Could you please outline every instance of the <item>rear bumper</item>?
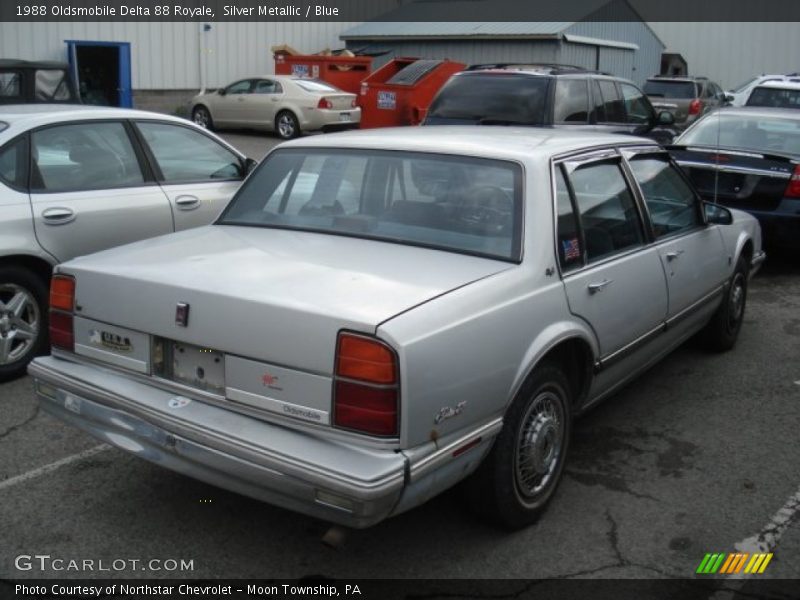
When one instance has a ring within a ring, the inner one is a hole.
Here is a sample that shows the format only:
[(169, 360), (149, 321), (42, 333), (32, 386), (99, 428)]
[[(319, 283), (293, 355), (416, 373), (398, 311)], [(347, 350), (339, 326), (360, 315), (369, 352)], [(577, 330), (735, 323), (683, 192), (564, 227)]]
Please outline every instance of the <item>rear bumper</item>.
[(401, 453), (390, 450), (365, 448), (308, 435), (193, 400), (176, 402), (179, 396), (127, 378), (113, 371), (53, 357), (39, 357), (29, 367), (42, 408), (51, 414), (112, 445), (176, 472), (285, 508), (349, 527), (362, 528), (377, 523), (392, 514), (404, 491), (408, 459)]
[[(337, 109), (320, 109), (308, 110), (304, 112), (305, 121), (301, 123), (301, 127), (306, 130), (321, 130), (338, 129), (355, 128), (359, 127), (361, 119), (361, 108)], [(342, 120), (344, 115), (347, 115), (347, 120)]]
[(748, 210), (749, 213), (756, 217), (761, 225), (763, 244), (774, 248), (791, 249), (800, 249), (800, 200), (790, 199), (783, 199), (775, 211), (766, 211)]

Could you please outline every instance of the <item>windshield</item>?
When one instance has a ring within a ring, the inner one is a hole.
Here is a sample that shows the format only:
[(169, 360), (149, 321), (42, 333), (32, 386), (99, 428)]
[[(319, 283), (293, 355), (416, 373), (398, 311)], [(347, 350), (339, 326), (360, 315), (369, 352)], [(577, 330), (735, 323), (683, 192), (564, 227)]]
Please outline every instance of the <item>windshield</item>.
[(751, 94), (746, 103), (747, 106), (753, 106), (800, 109), (800, 89), (770, 88), (772, 87), (756, 87)]
[(218, 222), (224, 225), (241, 225), (304, 230), (415, 245), (517, 261), (520, 257), (521, 215), (521, 168), (517, 164), (503, 161), (412, 152), (305, 148), (277, 150), (268, 156), (240, 189)]
[(666, 81), (648, 80), (643, 89), (644, 93), (649, 96), (660, 97), (675, 99), (687, 99), (696, 97), (695, 86), (694, 82), (678, 81)]
[(8, 123), (0, 121), (0, 133), (8, 127)]
[(477, 75), (454, 76), (439, 92), (429, 110), (428, 117), (436, 119), (454, 119), (476, 121), (492, 121), (540, 125), (545, 123), (545, 110), (548, 88), (550, 79), (516, 74), (494, 73), (484, 73)]
[(732, 89), (732, 92), (737, 93), (744, 91), (745, 89), (755, 82), (758, 78), (759, 77), (753, 77), (736, 87)]
[(701, 120), (692, 128), (688, 130), (677, 140), (677, 144), (689, 146), (691, 145), (756, 151), (762, 153), (771, 153), (800, 155), (800, 116), (796, 119), (760, 116), (728, 115), (717, 113)]

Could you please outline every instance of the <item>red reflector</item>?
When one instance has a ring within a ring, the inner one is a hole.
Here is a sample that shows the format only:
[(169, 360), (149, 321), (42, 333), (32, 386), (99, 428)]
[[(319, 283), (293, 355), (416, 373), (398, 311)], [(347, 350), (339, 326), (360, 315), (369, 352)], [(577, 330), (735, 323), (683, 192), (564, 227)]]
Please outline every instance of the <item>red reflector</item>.
[(326, 98), (321, 98), (318, 103), (318, 104), (317, 108), (324, 109), (329, 109), (333, 108), (333, 103), (332, 105), (331, 101)]
[(693, 99), (689, 106), (688, 115), (696, 115), (700, 113), (702, 108), (701, 101), (697, 99)]
[(343, 381), (337, 381), (335, 388), (334, 423), (337, 426), (379, 436), (391, 436), (397, 434), (397, 390), (393, 388), (379, 388)]
[(483, 438), (479, 437), (458, 448), (452, 452), (452, 457), (457, 457), (471, 449), (477, 446), (481, 443), (482, 439)]
[(791, 198), (800, 198), (800, 164), (794, 166), (795, 167), (789, 183), (785, 191), (785, 196)]
[(340, 334), (337, 348), (336, 375), (379, 384), (392, 384), (396, 382), (396, 366), (394, 353), (388, 346), (376, 340), (348, 334)]
[(51, 311), (49, 317), (49, 333), (52, 346), (70, 351), (74, 351), (73, 315), (56, 311)]
[(52, 277), (51, 281), (49, 302), (51, 308), (72, 312), (74, 306), (75, 280), (72, 276), (56, 274)]

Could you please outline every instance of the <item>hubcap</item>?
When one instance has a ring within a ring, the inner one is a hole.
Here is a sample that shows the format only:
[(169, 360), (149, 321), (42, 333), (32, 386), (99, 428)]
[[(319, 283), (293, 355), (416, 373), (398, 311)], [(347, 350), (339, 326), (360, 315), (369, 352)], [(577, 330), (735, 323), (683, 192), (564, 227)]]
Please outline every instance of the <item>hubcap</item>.
[(282, 115), (279, 119), (279, 131), (282, 137), (291, 137), (294, 133), (294, 125), (292, 119), (287, 115)]
[(17, 361), (26, 356), (34, 348), (40, 327), (40, 313), (38, 305), (33, 296), (29, 291), (15, 284), (0, 284), (0, 365), (6, 365)]
[(729, 297), (729, 322), (733, 327), (741, 318), (743, 313), (745, 301), (744, 277), (741, 273), (737, 273), (732, 285)]
[(564, 420), (559, 398), (551, 391), (540, 393), (530, 404), (522, 421), (517, 440), (515, 460), (515, 471), (517, 487), (523, 496), (529, 497), (536, 496), (550, 483), (561, 456), (564, 432)]
[(208, 117), (207, 113), (203, 110), (196, 110), (194, 118), (194, 122), (202, 127), (207, 128), (208, 124)]

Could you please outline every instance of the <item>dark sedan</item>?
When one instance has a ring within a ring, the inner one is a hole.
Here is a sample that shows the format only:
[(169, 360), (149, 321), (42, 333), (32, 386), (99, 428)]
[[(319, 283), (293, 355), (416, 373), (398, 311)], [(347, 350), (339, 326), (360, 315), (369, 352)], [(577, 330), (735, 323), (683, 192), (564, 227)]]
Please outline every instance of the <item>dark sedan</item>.
[(800, 249), (800, 110), (742, 107), (722, 109), (705, 116), (680, 136), (670, 150), (674, 158), (684, 169), (704, 199), (730, 207), (744, 210), (755, 216), (761, 223), (765, 244), (775, 247)]

